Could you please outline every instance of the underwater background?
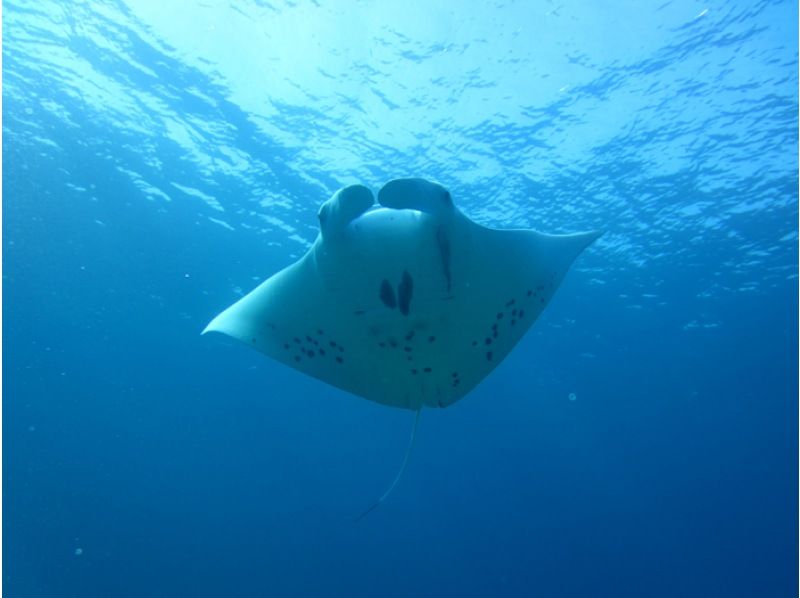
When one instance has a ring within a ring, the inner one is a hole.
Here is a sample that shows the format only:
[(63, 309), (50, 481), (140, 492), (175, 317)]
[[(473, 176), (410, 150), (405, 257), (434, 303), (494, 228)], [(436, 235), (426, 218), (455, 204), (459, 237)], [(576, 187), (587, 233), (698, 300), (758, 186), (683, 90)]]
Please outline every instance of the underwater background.
[[(798, 10), (796, 1), (540, 1), (84, 1), (3, 1), (3, 587), (10, 597), (165, 596), (795, 596), (797, 591)], [(296, 372), (224, 336), (199, 334), (215, 314), (305, 252), (317, 234), (317, 209), (338, 187), (359, 181), (376, 191), (390, 178), (427, 177), (447, 186), (460, 210), (481, 224), (560, 233), (603, 228), (605, 235), (580, 256), (548, 308), (514, 351), (476, 390), (449, 409), (424, 411), (409, 466), (390, 499), (356, 526), (352, 520), (385, 490), (401, 463), (414, 415), (357, 398)]]

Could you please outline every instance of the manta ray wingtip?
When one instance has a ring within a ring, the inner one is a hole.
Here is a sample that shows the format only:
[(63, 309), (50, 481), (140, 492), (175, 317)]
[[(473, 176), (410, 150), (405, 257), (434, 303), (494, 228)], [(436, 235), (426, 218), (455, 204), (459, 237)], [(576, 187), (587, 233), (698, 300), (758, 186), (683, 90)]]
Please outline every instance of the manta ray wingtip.
[(199, 335), (204, 335), (210, 332), (231, 333), (224, 327), (224, 321), (227, 315), (228, 311), (227, 309), (212, 319), (204, 328)]
[(564, 235), (561, 236), (572, 243), (576, 251), (576, 255), (588, 247), (592, 244), (606, 232), (603, 230), (598, 229), (589, 231)]
[(585, 237), (587, 240), (586, 246), (589, 246), (606, 233), (605, 229), (596, 229), (594, 230), (588, 231), (584, 233)]

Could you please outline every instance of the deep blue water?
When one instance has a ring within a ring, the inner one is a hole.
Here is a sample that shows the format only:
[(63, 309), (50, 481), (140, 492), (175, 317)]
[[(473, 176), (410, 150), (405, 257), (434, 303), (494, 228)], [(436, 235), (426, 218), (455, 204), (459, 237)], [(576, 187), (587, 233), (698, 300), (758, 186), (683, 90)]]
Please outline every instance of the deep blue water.
[[(450, 2), (159, 2), (10, 0), (3, 7), (3, 588), (11, 597), (164, 596), (795, 596), (797, 591), (798, 10), (795, 2)], [(606, 234), (579, 258), (549, 307), (516, 349), (473, 393), (446, 410), (425, 410), (409, 467), (392, 497), (357, 526), (352, 519), (384, 490), (401, 462), (414, 414), (365, 401), (304, 376), (224, 337), (198, 335), (212, 316), (304, 252), (316, 235), (318, 205), (344, 184), (360, 182), (374, 189), (400, 176), (423, 176), (443, 182), (463, 211), (481, 224), (556, 232), (604, 229)]]

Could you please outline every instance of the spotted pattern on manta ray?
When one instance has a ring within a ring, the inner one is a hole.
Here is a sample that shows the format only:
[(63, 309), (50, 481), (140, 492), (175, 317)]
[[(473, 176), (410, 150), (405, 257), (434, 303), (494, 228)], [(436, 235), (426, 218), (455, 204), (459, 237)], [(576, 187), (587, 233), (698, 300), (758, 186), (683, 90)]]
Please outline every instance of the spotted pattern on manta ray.
[[(497, 311), (487, 329), (486, 335), (482, 340), (474, 339), (471, 344), (473, 348), (483, 348), (483, 357), (488, 361), (494, 361), (496, 352), (492, 349), (504, 330), (509, 330), (526, 316), (526, 307), (530, 310), (545, 303), (554, 290), (555, 280), (552, 276), (547, 283), (526, 289), (523, 297), (512, 297), (505, 301), (502, 307)], [(295, 363), (300, 363), (304, 360), (325, 359), (338, 365), (343, 365), (345, 349), (336, 339), (325, 338), (322, 328), (317, 328), (307, 334), (302, 333), (287, 340), (281, 345)], [(413, 328), (407, 329), (400, 340), (393, 336), (378, 337), (377, 344), (379, 349), (386, 350), (403, 349), (398, 353), (393, 353), (399, 358), (404, 357), (411, 367), (408, 371), (410, 376), (431, 375), (435, 373), (433, 368), (427, 364), (414, 365), (416, 348), (418, 343), (430, 344), (436, 342), (436, 335), (417, 335), (417, 330), (424, 330), (418, 324)], [(396, 291), (387, 279), (380, 281), (379, 298), (386, 307), (391, 309), (398, 308), (403, 315), (408, 315), (413, 294), (413, 280), (408, 272), (404, 270)], [(453, 390), (460, 386), (461, 380), (459, 372), (453, 370), (450, 377), (450, 386)], [(257, 344), (257, 337), (251, 337), (251, 343)], [(445, 406), (446, 401), (439, 400), (439, 407)], [(438, 380), (442, 384), (446, 384), (445, 380)], [(373, 334), (378, 334), (377, 329)]]
[(457, 371), (453, 371), (451, 375), (452, 379), (452, 386), (453, 388), (457, 387), (460, 383), (459, 373)]
[[(324, 330), (317, 328), (314, 332), (304, 335), (304, 340), (297, 336), (293, 337), (291, 342), (287, 341), (282, 344), (282, 348), (291, 354), (292, 358), (296, 363), (300, 363), (304, 358), (307, 359), (333, 357), (335, 362), (339, 364), (345, 363), (342, 355), (336, 355), (336, 351), (340, 354), (344, 353), (344, 347), (332, 339), (328, 341), (328, 350), (325, 349), (323, 336), (324, 336)], [(327, 355), (329, 350), (332, 355)]]
[[(501, 310), (496, 313), (487, 335), (483, 340), (482, 346), (488, 348), (498, 339), (500, 332), (500, 325), (507, 321), (508, 328), (513, 327), (524, 318), (526, 313), (522, 305), (543, 305), (552, 294), (556, 286), (555, 275), (550, 274), (547, 284), (541, 284), (527, 290), (524, 298), (513, 297), (508, 299)], [(487, 351), (484, 353), (486, 360), (491, 361), (494, 356), (493, 351)], [(473, 348), (477, 348), (480, 344), (478, 339), (473, 339), (471, 344)]]

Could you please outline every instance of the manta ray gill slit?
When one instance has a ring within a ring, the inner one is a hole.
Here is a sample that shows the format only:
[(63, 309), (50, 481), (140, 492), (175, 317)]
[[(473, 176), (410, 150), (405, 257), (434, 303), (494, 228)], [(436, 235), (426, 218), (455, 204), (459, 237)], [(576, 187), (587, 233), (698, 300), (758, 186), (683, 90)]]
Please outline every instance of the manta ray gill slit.
[(446, 280), (447, 292), (451, 291), (451, 284), (452, 286), (450, 263), (451, 256), (450, 253), (450, 241), (443, 226), (438, 226), (436, 233), (436, 239), (442, 263), (443, 272)]
[(413, 279), (406, 269), (402, 274), (401, 281), (398, 287), (398, 305), (401, 313), (407, 316), (409, 313), (411, 300), (413, 295)]
[(379, 292), (379, 297), (385, 306), (391, 309), (395, 308), (397, 304), (394, 290), (390, 283), (387, 279), (382, 279)]

